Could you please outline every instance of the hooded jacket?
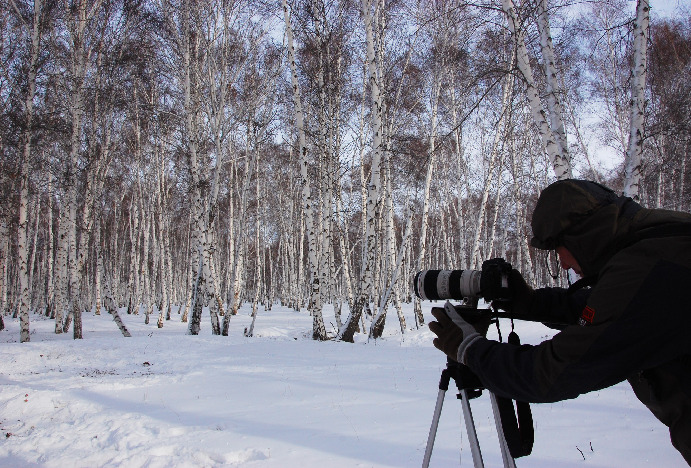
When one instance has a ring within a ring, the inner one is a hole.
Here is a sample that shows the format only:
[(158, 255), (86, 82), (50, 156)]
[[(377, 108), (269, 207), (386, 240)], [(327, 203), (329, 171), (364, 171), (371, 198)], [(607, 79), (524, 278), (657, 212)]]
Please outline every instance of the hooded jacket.
[(565, 321), (570, 324), (554, 337), (538, 345), (515, 346), (482, 339), (473, 344), (466, 352), (466, 363), (489, 389), (499, 395), (530, 402), (552, 402), (572, 398), (584, 393), (608, 387), (627, 379), (639, 399), (669, 428), (673, 444), (691, 466), (691, 304), (687, 293), (691, 285), (691, 214), (672, 211), (645, 209), (627, 197), (620, 197), (608, 188), (590, 181), (564, 180), (550, 185), (540, 195), (532, 218), (533, 238), (530, 244), (541, 249), (567, 248), (578, 262), (584, 275), (596, 282), (592, 288), (574, 293), (562, 288), (536, 289), (529, 312), (544, 321)]

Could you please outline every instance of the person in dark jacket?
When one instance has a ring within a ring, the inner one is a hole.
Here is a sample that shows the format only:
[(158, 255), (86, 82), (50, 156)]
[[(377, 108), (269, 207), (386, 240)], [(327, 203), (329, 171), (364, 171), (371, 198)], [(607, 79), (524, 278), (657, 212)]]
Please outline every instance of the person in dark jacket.
[(538, 345), (513, 345), (489, 340), (469, 327), (458, 327), (441, 313), (434, 312), (436, 320), (428, 325), (437, 336), (433, 344), (452, 358), (468, 366), (489, 390), (498, 395), (529, 402), (553, 402), (568, 399), (628, 380), (636, 395), (662, 423), (669, 427), (672, 444), (691, 466), (691, 219), (691, 214), (657, 209), (647, 209), (597, 183), (579, 180), (562, 180), (549, 185), (540, 195), (532, 219), (533, 237), (530, 244), (538, 249), (556, 250), (563, 269), (572, 269), (582, 277), (588, 288), (545, 288), (533, 290), (515, 269), (508, 278), (513, 299), (498, 305), (516, 316), (565, 325), (558, 334)]

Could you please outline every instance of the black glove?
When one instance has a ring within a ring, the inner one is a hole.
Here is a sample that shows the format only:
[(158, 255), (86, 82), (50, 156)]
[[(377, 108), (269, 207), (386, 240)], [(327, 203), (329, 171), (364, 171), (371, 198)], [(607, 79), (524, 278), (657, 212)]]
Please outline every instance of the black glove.
[(514, 314), (516, 317), (525, 316), (530, 314), (534, 291), (526, 282), (518, 270), (512, 268), (508, 279), (511, 298), (507, 300), (495, 300), (491, 303), (498, 308)]
[(452, 304), (448, 301), (443, 309), (439, 308), (433, 308), (432, 313), (437, 321), (429, 322), (429, 328), (438, 337), (433, 340), (434, 346), (445, 353), (449, 357), (455, 361), (465, 364), (465, 357), (468, 347), (478, 339), (484, 336), (487, 332), (490, 321), (489, 316), (484, 316), (476, 322), (472, 324), (468, 322), (460, 316)]

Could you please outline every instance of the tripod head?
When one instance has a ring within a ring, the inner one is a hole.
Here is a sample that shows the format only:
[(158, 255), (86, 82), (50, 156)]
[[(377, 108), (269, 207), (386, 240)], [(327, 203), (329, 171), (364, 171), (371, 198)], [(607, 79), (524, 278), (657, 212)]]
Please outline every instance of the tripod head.
[(450, 380), (453, 379), (459, 392), (458, 397), (460, 400), (462, 390), (466, 390), (469, 400), (480, 396), (484, 387), (482, 383), (476, 375), (466, 366), (447, 357), (447, 366), (442, 372), (439, 385), (439, 389), (444, 391), (448, 390)]

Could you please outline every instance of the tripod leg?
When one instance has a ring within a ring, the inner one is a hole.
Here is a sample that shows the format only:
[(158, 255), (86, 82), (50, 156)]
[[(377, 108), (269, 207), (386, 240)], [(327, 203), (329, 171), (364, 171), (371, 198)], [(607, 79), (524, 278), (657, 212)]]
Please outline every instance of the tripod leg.
[(503, 462), (505, 468), (516, 468), (515, 460), (510, 453), (504, 434), (504, 433), (496, 397), (492, 392), (489, 392), (498, 436)]
[(460, 392), (464, 420), (469, 441), (474, 465), (475, 468), (484, 468), (484, 465), (474, 422), (466, 389), (462, 389)]
[(429, 433), (424, 457), (422, 467), (424, 468), (428, 468), (433, 448), (439, 421), (443, 405), (446, 390), (440, 388), (438, 395), (432, 422)]

